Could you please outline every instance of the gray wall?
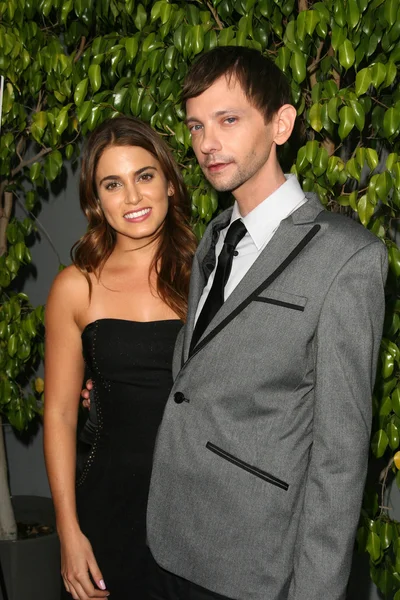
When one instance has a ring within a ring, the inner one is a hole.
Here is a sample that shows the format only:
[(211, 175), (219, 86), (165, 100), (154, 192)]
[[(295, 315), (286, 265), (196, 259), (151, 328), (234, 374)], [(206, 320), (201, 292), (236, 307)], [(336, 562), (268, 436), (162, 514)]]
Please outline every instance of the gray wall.
[[(50, 236), (63, 264), (69, 264), (69, 251), (72, 245), (85, 231), (86, 221), (79, 208), (77, 175), (68, 170), (66, 189), (50, 196), (48, 201), (44, 200), (39, 220)], [(28, 494), (50, 496), (43, 458), (42, 441), (42, 429), (39, 425), (37, 433), (28, 440), (20, 440), (11, 429), (6, 426), (5, 433), (10, 475), (11, 491), (13, 495)], [(37, 275), (29, 277), (25, 289), (34, 305), (45, 303), (52, 281), (58, 270), (58, 259), (46, 237), (41, 233), (41, 240), (31, 248), (33, 263), (37, 268)], [(368, 579), (368, 562), (365, 557), (355, 556), (350, 583), (349, 600), (375, 600), (379, 598), (375, 587)], [(400, 519), (400, 494), (395, 486), (391, 493), (390, 501), (394, 506), (393, 517)]]
[[(69, 253), (72, 244), (84, 233), (86, 226), (86, 220), (80, 210), (79, 205), (77, 175), (68, 170), (66, 174), (67, 182), (66, 189), (51, 194), (48, 199), (42, 201), (42, 209), (39, 216), (39, 220), (51, 239), (63, 264), (70, 264)], [(28, 494), (50, 496), (50, 493), (44, 466), (42, 445), (43, 439), (41, 425), (31, 437), (20, 439), (9, 426), (5, 426), (5, 434), (8, 459), (11, 491), (13, 495)], [(40, 231), (40, 239), (31, 248), (33, 266), (36, 267), (36, 274), (30, 275), (24, 287), (24, 291), (28, 294), (33, 305), (45, 304), (51, 284), (58, 271), (59, 263), (57, 256), (45, 235)], [(17, 215), (21, 214), (21, 209), (17, 206)]]

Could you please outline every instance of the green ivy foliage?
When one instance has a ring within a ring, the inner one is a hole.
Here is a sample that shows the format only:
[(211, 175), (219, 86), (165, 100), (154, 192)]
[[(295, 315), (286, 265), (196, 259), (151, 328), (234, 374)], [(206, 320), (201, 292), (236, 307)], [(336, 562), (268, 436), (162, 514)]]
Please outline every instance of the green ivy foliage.
[(105, 118), (121, 113), (135, 115), (150, 123), (170, 144), (180, 165), (192, 197), (193, 226), (199, 238), (219, 206), (219, 197), (204, 179), (191, 151), (189, 134), (183, 123), (184, 112), (179, 102), (179, 92), (189, 64), (200, 53), (219, 45), (245, 45), (258, 49), (270, 57), (288, 77), (303, 134), (300, 148), (289, 165), (306, 191), (315, 191), (327, 209), (352, 216), (382, 239), (388, 248), (390, 267), (387, 289), (387, 312), (374, 397), (374, 417), (371, 454), (383, 463), (382, 479), (366, 495), (357, 538), (360, 549), (369, 552), (372, 578), (386, 598), (400, 599), (400, 528), (385, 505), (387, 484), (393, 479), (400, 488), (400, 407), (400, 301), (398, 297), (398, 279), (400, 275), (400, 251), (396, 243), (400, 197), (400, 93), (399, 74), (400, 52), (400, 5), (398, 0), (198, 0), (187, 1), (107, 0), (0, 0), (0, 72), (5, 78), (0, 151), (0, 196), (3, 200), (2, 217), (8, 219), (4, 198), (23, 197), (27, 216), (21, 223), (12, 217), (7, 228), (7, 249), (0, 258), (0, 412), (21, 430), (37, 411), (37, 392), (25, 397), (21, 382), (34, 375), (34, 367), (43, 350), (43, 309), (32, 307), (25, 295), (12, 293), (14, 279), (31, 259), (27, 239), (36, 228), (40, 194), (61, 174), (67, 161), (77, 161), (82, 140)]

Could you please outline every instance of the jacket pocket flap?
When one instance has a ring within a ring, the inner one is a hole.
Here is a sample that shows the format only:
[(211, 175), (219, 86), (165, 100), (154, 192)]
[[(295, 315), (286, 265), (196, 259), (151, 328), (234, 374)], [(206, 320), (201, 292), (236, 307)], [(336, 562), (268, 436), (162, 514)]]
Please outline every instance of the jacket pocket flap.
[(303, 311), (307, 303), (307, 298), (303, 296), (292, 294), (281, 290), (273, 289), (266, 289), (259, 295), (254, 297), (252, 301), (262, 302), (295, 310)]
[(207, 449), (236, 466), (261, 479), (275, 486), (287, 491), (289, 487), (289, 484), (273, 475), (250, 464), (229, 453), (216, 445), (208, 441), (206, 444)]

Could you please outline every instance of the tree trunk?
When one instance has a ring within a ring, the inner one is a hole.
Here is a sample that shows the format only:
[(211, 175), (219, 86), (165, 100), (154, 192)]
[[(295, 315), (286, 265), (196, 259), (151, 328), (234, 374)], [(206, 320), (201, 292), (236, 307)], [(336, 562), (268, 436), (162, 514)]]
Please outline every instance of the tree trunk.
[[(12, 506), (8, 481), (8, 474), (5, 445), (2, 420), (0, 412), (0, 540), (11, 540), (17, 538), (17, 529), (13, 510)], [(6, 230), (10, 218), (12, 206), (12, 193), (6, 191), (0, 198), (0, 256), (6, 252), (7, 246)]]
[(17, 528), (12, 507), (8, 482), (5, 443), (1, 415), (0, 418), (0, 540), (11, 540), (17, 538)]

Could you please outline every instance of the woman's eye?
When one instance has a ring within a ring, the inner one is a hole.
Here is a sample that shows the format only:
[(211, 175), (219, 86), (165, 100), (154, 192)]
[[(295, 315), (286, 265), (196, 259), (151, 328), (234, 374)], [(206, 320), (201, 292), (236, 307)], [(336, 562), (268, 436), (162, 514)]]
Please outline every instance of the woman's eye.
[(105, 188), (107, 189), (105, 190), (113, 190), (119, 186), (120, 185), (119, 182), (113, 181), (115, 182), (110, 182), (106, 184)]
[(153, 179), (153, 175), (149, 173), (144, 173), (140, 175), (139, 180), (140, 181), (151, 181)]

